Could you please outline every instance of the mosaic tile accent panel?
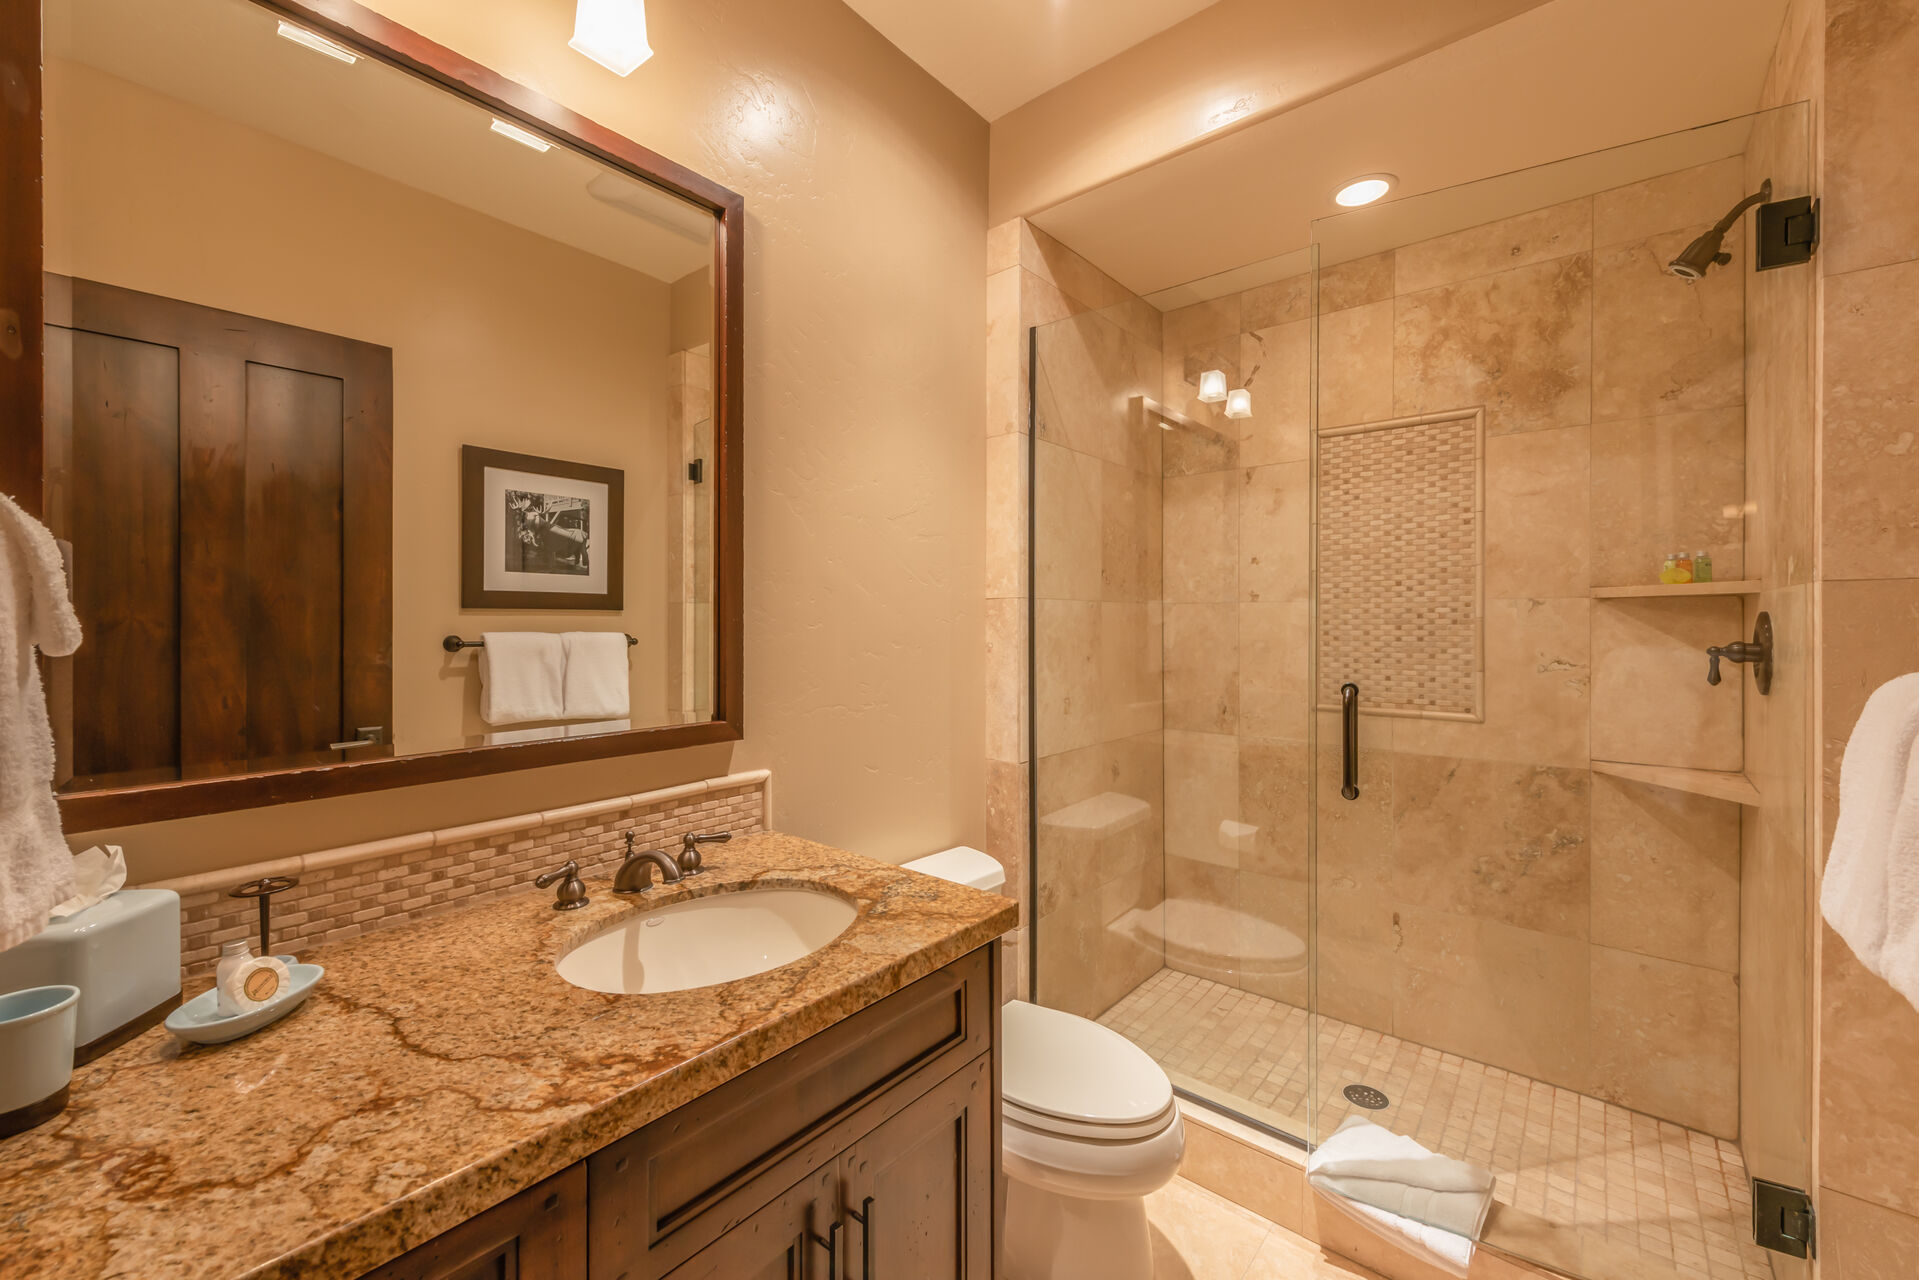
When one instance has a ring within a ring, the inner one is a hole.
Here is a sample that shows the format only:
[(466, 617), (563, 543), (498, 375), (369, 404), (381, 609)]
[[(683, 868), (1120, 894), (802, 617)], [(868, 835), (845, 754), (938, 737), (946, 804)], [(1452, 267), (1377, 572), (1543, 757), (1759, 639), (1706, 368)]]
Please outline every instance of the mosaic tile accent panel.
[(1357, 682), (1363, 709), (1378, 713), (1477, 720), (1482, 717), (1482, 631), (1483, 413), (1478, 409), (1321, 430), (1318, 487), (1319, 700), (1323, 709), (1337, 708), (1342, 683)]
[[(1587, 1096), (1334, 1019), (1319, 1017), (1316, 1038), (1306, 1010), (1171, 969), (1162, 969), (1099, 1018), (1149, 1052), (1182, 1088), (1299, 1136), (1309, 1132), (1307, 1099), (1317, 1096), (1319, 1133), (1331, 1133), (1355, 1108), (1341, 1094), (1347, 1084), (1366, 1083), (1387, 1093), (1390, 1107), (1364, 1115), (1433, 1149), (1493, 1170), (1498, 1200), (1566, 1227), (1596, 1234), (1670, 1266), (1689, 1280), (1773, 1280), (1767, 1253), (1750, 1240), (1749, 1180), (1737, 1145)], [(1317, 1038), (1317, 1063), (1307, 1048)]]
[[(674, 788), (651, 802), (647, 796), (613, 798), (603, 802), (357, 846), (368, 854), (355, 859), (350, 848), (159, 884), (181, 891), (183, 980), (210, 975), (224, 941), (258, 937), (255, 902), (230, 898), (225, 890), (263, 874), (295, 874), (300, 883), (274, 899), (272, 944), (277, 953), (295, 953), (515, 892), (529, 892), (532, 878), (571, 859), (579, 863), (582, 876), (609, 875), (623, 855), (625, 832), (633, 830), (641, 847), (675, 848), (683, 833), (729, 830), (742, 834), (764, 830), (766, 779), (750, 776), (741, 780), (723, 779), (711, 787)], [(724, 858), (724, 845), (707, 856)]]

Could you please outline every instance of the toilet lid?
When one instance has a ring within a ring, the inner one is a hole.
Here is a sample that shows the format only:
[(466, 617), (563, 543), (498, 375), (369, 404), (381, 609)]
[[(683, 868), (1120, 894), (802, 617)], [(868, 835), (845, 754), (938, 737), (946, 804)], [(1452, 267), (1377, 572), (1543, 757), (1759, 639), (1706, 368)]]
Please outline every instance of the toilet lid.
[(1115, 1125), (1139, 1124), (1164, 1115), (1174, 1100), (1168, 1076), (1150, 1056), (1120, 1034), (1088, 1019), (1018, 1000), (1003, 1005), (1002, 1092), (1006, 1100), (1025, 1110), (1083, 1123)]

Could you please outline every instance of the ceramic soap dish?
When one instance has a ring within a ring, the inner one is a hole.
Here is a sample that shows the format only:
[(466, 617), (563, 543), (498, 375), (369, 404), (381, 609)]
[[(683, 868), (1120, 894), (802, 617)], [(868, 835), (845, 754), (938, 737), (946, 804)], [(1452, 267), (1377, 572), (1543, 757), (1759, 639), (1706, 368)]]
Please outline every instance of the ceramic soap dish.
[(225, 1043), (245, 1036), (283, 1017), (303, 1003), (324, 973), (323, 966), (296, 962), (293, 956), (276, 957), (287, 966), (290, 980), (285, 991), (257, 1009), (235, 1015), (221, 1015), (217, 1007), (217, 990), (211, 988), (174, 1010), (165, 1021), (166, 1029), (183, 1041), (199, 1044)]

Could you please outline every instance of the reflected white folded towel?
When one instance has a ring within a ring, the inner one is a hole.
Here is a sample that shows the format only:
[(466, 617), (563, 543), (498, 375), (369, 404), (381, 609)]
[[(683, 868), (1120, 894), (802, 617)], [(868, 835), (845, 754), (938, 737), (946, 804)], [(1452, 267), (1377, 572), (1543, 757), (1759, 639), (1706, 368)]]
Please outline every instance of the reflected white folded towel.
[(1919, 750), (1919, 673), (1890, 680), (1872, 694), (1853, 729), (1842, 762), (1837, 821), (1820, 897), (1822, 914), (1868, 970), (1885, 979), (1910, 1002), (1919, 1007)]
[(565, 652), (564, 695), (564, 717), (568, 719), (615, 719), (627, 716), (629, 711), (629, 649), (624, 632), (566, 632), (561, 637)]
[(560, 636), (551, 633), (485, 632), (480, 661), (482, 718), (491, 725), (560, 719), (563, 715), (562, 680), (566, 657)]
[(1405, 1253), (1462, 1280), (1468, 1276), (1475, 1246), (1473, 1241), (1464, 1236), (1434, 1227), (1337, 1195), (1326, 1195), (1325, 1200), (1366, 1228), (1383, 1237)]
[(1477, 1240), (1490, 1208), (1494, 1181), (1488, 1170), (1429, 1151), (1416, 1141), (1353, 1115), (1308, 1159), (1308, 1178), (1316, 1185), (1360, 1203), (1472, 1240)]

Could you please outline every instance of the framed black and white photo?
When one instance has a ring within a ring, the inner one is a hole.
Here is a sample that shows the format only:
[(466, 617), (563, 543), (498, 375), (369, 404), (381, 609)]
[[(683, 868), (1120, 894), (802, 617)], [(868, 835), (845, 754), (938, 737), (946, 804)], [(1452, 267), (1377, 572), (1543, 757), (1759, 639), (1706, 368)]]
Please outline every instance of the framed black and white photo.
[(462, 454), (462, 607), (475, 608), (621, 609), (623, 589), (624, 474), (621, 470), (466, 445)]

